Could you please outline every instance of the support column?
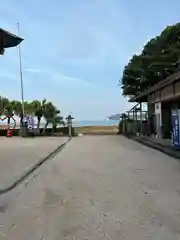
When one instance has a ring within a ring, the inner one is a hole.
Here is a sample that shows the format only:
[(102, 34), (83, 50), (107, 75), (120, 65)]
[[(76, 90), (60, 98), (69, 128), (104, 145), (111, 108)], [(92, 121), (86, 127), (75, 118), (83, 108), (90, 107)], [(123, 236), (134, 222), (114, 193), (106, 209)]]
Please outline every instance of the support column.
[(135, 112), (133, 107), (133, 133), (136, 133), (135, 128)]
[(160, 137), (161, 139), (162, 135), (162, 115), (161, 106), (161, 102), (157, 102), (156, 104), (155, 102), (155, 107), (156, 121), (156, 127), (157, 137)]
[(142, 136), (143, 132), (142, 119), (142, 103), (140, 103), (140, 133)]

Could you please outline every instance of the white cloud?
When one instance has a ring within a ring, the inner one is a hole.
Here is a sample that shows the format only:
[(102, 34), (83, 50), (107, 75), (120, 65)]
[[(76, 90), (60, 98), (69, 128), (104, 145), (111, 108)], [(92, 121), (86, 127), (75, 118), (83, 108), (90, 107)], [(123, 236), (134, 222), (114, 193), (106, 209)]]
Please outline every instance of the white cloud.
[(80, 78), (67, 75), (63, 73), (59, 72), (52, 72), (51, 76), (53, 80), (56, 84), (60, 84), (59, 83), (63, 86), (64, 85), (74, 86), (88, 87), (90, 88), (95, 87), (94, 84), (90, 83), (90, 82)]
[(20, 76), (17, 76), (16, 74), (6, 71), (0, 71), (1, 82), (2, 80), (2, 83), (4, 79), (6, 82), (6, 79), (16, 80), (20, 79)]
[(41, 69), (32, 68), (28, 68), (23, 70), (26, 72), (33, 73), (40, 73), (44, 71)]

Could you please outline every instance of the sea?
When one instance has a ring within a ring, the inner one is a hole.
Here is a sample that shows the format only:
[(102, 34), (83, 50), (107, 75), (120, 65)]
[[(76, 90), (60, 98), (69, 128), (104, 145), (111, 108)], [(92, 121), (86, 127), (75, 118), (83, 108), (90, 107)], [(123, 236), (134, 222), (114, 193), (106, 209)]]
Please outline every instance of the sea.
[(73, 124), (74, 127), (87, 126), (113, 126), (118, 124), (118, 121), (112, 120), (101, 120), (103, 121), (99, 120), (96, 120), (92, 121), (94, 120), (88, 121), (89, 120), (85, 121), (74, 121)]
[[(90, 121), (86, 120), (81, 120), (83, 121), (73, 121), (72, 126), (73, 124), (73, 127), (91, 126), (113, 126), (118, 124), (118, 121), (112, 120), (88, 120)], [(6, 126), (7, 124), (7, 120), (5, 121), (0, 121), (0, 126), (5, 124)], [(16, 127), (17, 128), (21, 127), (20, 126), (19, 121), (17, 118)], [(41, 128), (44, 128), (45, 122), (42, 122), (40, 125)], [(49, 123), (48, 128), (52, 128), (52, 124), (50, 124)], [(13, 127), (13, 122), (11, 119), (11, 123)], [(36, 121), (35, 123), (35, 129), (36, 127)]]

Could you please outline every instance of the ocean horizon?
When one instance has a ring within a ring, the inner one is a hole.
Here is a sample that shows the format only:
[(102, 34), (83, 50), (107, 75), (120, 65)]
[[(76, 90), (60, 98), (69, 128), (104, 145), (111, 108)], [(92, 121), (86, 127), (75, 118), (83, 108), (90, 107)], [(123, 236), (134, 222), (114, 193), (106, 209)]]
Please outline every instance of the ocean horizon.
[(88, 120), (90, 121), (86, 120), (82, 121), (84, 120), (80, 121), (73, 121), (72, 125), (75, 127), (90, 126), (112, 126), (117, 125), (118, 121), (112, 120)]
[[(72, 123), (73, 127), (77, 127), (90, 126), (113, 126), (118, 124), (118, 121), (112, 120), (81, 120), (77, 121), (73, 121)], [(0, 121), (0, 125), (7, 125), (7, 121)], [(44, 128), (45, 124), (44, 120), (40, 125), (40, 128)], [(19, 128), (20, 126), (20, 124), (18, 120), (16, 123), (16, 128)], [(52, 126), (52, 124), (50, 124), (49, 123), (48, 128), (51, 128)], [(34, 124), (36, 129), (37, 123), (36, 121)], [(11, 125), (13, 123), (12, 119), (11, 121)]]

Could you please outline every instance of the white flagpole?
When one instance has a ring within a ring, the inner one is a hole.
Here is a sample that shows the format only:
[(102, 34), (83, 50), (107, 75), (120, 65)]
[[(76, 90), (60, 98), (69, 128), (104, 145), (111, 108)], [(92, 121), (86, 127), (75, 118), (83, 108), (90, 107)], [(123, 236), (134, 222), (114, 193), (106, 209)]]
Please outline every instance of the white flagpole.
[[(20, 73), (21, 87), (21, 94), (22, 108), (23, 120), (25, 115), (24, 108), (24, 92), (23, 83), (22, 68), (21, 53), (20, 43), (18, 46), (19, 53), (19, 57), (20, 69)], [(19, 35), (19, 23), (17, 23), (18, 33), (18, 37)]]

